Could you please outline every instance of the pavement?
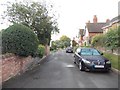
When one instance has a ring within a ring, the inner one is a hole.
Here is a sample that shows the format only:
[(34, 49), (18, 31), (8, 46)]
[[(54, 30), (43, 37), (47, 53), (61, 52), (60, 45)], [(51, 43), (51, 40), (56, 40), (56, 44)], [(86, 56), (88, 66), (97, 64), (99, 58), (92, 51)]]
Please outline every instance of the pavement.
[(72, 53), (65, 53), (65, 51), (64, 50), (60, 50), (56, 52), (51, 54), (46, 58), (36, 67), (19, 76), (17, 76), (5, 82), (2, 86), (2, 88), (118, 88), (118, 74), (117, 74), (113, 72), (105, 73), (107, 72), (83, 72), (79, 70), (77, 66), (73, 63), (74, 58)]

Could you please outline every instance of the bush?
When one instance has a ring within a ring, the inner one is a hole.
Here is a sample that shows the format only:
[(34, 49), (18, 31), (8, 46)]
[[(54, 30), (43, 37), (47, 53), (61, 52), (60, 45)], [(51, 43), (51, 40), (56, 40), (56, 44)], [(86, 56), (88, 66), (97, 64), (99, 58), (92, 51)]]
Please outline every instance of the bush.
[(45, 53), (45, 46), (44, 46), (40, 44), (38, 47), (37, 54), (38, 57), (42, 58)]
[(106, 35), (102, 34), (97, 34), (99, 35), (95, 35), (92, 40), (92, 44), (94, 47), (99, 46), (104, 47), (105, 45), (106, 39)]
[(119, 41), (120, 35), (119, 37), (120, 31), (120, 27), (117, 28), (119, 29), (115, 28), (117, 29), (112, 29), (108, 32), (107, 32), (106, 36), (107, 34), (107, 37), (106, 40), (107, 38), (106, 42), (106, 46), (110, 48), (110, 49), (114, 49), (120, 47)]
[(31, 29), (21, 24), (15, 24), (2, 31), (2, 51), (3, 55), (5, 53), (13, 53), (17, 55), (22, 56), (34, 55), (35, 51), (36, 52), (38, 45), (38, 41), (37, 37)]

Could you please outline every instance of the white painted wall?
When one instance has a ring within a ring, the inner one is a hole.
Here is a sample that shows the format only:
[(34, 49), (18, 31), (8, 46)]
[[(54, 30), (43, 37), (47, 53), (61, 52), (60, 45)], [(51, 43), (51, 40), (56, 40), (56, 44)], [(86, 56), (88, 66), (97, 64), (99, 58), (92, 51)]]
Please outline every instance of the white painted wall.
[(86, 45), (90, 44), (88, 42), (89, 37), (89, 33), (87, 28), (85, 28), (85, 36), (83, 38), (85, 44), (86, 41)]

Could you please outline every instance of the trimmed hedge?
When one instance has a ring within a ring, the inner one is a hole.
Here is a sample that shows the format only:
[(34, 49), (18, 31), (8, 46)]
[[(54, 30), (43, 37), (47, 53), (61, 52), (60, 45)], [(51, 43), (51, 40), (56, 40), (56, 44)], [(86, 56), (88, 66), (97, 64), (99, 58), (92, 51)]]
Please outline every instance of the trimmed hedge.
[(92, 39), (92, 45), (95, 46), (102, 46), (103, 47), (107, 45), (105, 45), (106, 43), (106, 35), (102, 34), (97, 34), (99, 35), (95, 35)]
[(33, 31), (29, 28), (21, 24), (15, 24), (2, 31), (2, 51), (3, 55), (5, 53), (13, 53), (17, 55), (22, 56), (34, 55), (35, 51), (36, 52), (38, 45), (38, 41), (37, 37)]
[(38, 47), (37, 52), (37, 56), (41, 58), (44, 56), (45, 52), (45, 46), (44, 46), (40, 44)]
[(119, 40), (120, 38), (120, 25), (118, 28), (110, 29), (106, 34), (102, 34), (94, 36), (92, 39), (92, 45), (96, 47), (101, 46), (102, 47), (106, 47), (112, 50), (115, 49), (119, 48), (120, 46)]

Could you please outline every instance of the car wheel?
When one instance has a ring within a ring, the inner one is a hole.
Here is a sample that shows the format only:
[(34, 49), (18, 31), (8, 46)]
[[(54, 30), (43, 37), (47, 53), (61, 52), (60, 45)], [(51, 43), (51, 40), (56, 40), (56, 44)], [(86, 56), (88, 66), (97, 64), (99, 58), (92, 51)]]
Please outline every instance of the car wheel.
[(74, 64), (76, 64), (75, 58), (74, 60)]
[(85, 71), (85, 68), (82, 62), (79, 62), (79, 67), (80, 71)]
[(105, 71), (108, 73), (110, 73), (111, 70), (109, 69)]

